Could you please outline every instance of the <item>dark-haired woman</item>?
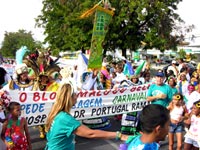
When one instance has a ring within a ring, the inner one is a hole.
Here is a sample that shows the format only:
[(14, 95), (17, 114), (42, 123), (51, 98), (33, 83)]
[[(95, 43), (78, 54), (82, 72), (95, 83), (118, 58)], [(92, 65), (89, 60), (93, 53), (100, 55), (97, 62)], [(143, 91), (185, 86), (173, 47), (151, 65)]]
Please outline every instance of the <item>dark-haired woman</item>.
[(168, 85), (171, 87), (172, 91), (172, 95), (176, 94), (177, 92), (178, 94), (178, 89), (176, 87), (176, 79), (173, 77), (169, 77), (168, 81)]
[(9, 76), (4, 68), (0, 67), (0, 89), (4, 87), (3, 86), (7, 84), (10, 79), (10, 76)]

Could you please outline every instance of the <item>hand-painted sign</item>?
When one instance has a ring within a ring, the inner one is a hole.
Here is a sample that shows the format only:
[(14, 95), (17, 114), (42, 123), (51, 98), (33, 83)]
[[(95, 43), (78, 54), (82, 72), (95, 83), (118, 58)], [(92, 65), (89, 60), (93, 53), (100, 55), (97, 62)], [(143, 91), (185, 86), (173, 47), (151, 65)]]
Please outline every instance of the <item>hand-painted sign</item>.
[[(76, 105), (72, 108), (71, 112), (72, 116), (73, 116), (79, 120), (83, 119), (100, 117), (103, 116), (108, 116), (117, 114), (121, 114), (129, 112), (138, 111), (142, 109), (142, 108), (150, 103), (146, 101), (146, 95), (149, 85), (144, 85), (136, 86), (129, 88), (123, 88), (115, 90), (114, 89), (110, 90), (101, 90), (85, 91), (81, 91), (78, 93), (78, 97)], [(10, 95), (13, 101), (19, 101), (21, 104), (22, 115), (26, 117), (29, 126), (43, 124), (45, 124), (48, 115), (55, 100), (56, 96), (56, 92), (34, 91), (28, 91), (24, 92), (20, 91), (9, 91)]]

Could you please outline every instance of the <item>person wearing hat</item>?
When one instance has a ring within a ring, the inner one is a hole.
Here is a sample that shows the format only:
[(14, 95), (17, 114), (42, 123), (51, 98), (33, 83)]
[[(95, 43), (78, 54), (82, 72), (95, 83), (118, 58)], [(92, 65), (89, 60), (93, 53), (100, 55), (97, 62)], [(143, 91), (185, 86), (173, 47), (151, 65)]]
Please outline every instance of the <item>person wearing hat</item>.
[(180, 73), (180, 75), (178, 77), (177, 88), (180, 94), (181, 93), (182, 95), (186, 95), (184, 94), (188, 93), (188, 88), (189, 82), (186, 77), (186, 73), (184, 72)]
[(134, 85), (141, 85), (143, 83), (139, 80), (139, 76), (137, 75), (133, 75), (133, 77), (132, 75), (130, 79), (131, 81)]
[(178, 69), (176, 65), (178, 63), (174, 60), (173, 60), (171, 65), (168, 67), (167, 72), (168, 74), (170, 69), (171, 70), (172, 70), (174, 75), (177, 77), (178, 77), (179, 70)]
[(172, 91), (169, 85), (165, 84), (164, 82), (164, 78), (165, 78), (164, 74), (160, 69), (156, 74), (155, 80), (155, 84), (151, 84), (148, 90), (147, 95), (147, 101), (153, 102), (151, 103), (154, 104), (158, 104), (163, 106), (166, 107), (168, 106), (172, 99)]
[[(97, 69), (93, 70), (93, 72), (89, 73), (86, 78), (87, 78), (84, 82), (82, 86), (82, 89), (85, 90), (101, 90), (110, 89), (111, 87), (111, 79), (109, 73), (105, 67), (103, 67), (100, 71)], [(110, 127), (110, 119), (109, 121), (107, 117), (97, 117), (99, 118), (86, 119), (82, 120), (83, 125), (85, 125), (90, 128), (93, 129), (104, 129)]]
[(12, 78), (9, 82), (3, 89), (8, 91), (9, 90), (15, 90), (28, 91), (32, 90), (34, 82), (34, 81), (29, 78), (28, 75), (28, 66), (27, 68), (26, 64), (19, 64), (21, 65), (17, 65), (15, 69), (15, 72)]

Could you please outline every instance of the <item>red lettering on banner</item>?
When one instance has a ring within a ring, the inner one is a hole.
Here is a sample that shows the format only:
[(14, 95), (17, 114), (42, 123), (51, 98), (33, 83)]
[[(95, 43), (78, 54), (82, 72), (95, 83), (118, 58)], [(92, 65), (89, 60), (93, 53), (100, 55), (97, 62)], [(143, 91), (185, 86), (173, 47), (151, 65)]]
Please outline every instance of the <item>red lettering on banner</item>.
[(46, 93), (44, 91), (42, 94), (42, 101), (47, 101), (49, 99), (45, 97)]
[(27, 93), (23, 92), (21, 93), (20, 94), (19, 98), (20, 102), (25, 102), (27, 98)]
[(91, 96), (95, 96), (96, 92), (97, 91), (92, 90), (94, 91), (91, 91), (89, 94), (89, 98)]
[(113, 94), (115, 94), (119, 91), (117, 90), (112, 91)]
[(122, 88), (118, 91), (120, 91), (120, 93), (124, 93), (126, 90), (126, 88)]
[(101, 96), (101, 91), (98, 91), (97, 94), (97, 96)]
[(136, 87), (133, 87), (129, 90), (132, 92), (134, 92), (136, 89)]
[(83, 91), (85, 92), (80, 91), (78, 94), (78, 97), (86, 97), (88, 92), (89, 91)]
[(141, 91), (141, 88), (143, 87), (139, 86), (137, 87), (137, 91)]
[(54, 100), (56, 97), (56, 92), (54, 92), (50, 93), (50, 97), (49, 95), (50, 100)]
[(40, 98), (39, 92), (34, 92), (33, 95), (33, 101), (37, 102), (38, 100), (39, 102)]
[(147, 90), (146, 86), (143, 86), (142, 89), (143, 91)]
[(103, 94), (106, 95), (108, 95), (109, 94), (111, 90), (105, 90)]

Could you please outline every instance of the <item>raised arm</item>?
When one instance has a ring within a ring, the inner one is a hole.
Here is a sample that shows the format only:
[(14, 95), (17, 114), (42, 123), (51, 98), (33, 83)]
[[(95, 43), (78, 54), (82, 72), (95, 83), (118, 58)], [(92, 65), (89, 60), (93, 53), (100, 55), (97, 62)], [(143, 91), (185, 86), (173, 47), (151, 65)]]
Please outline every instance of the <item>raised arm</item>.
[(88, 138), (92, 138), (107, 139), (119, 139), (124, 141), (127, 140), (128, 136), (126, 135), (124, 135), (119, 132), (111, 132), (99, 130), (93, 130), (87, 127), (88, 126), (81, 125), (81, 126), (77, 128), (74, 132), (74, 134), (75, 134), (82, 137)]

